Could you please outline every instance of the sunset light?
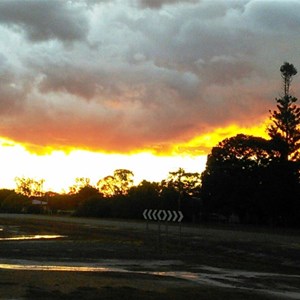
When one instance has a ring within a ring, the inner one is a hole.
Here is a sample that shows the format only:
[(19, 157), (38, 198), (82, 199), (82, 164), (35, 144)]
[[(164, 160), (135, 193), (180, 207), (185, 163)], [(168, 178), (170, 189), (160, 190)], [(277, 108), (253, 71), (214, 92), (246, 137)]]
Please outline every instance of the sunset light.
[(134, 173), (134, 184), (139, 184), (143, 179), (152, 182), (159, 182), (167, 177), (169, 173), (181, 168), (188, 172), (196, 172), (200, 173), (204, 170), (207, 156), (212, 148), (218, 144), (222, 139), (233, 136), (239, 133), (261, 136), (265, 136), (265, 123), (261, 125), (248, 128), (240, 128), (235, 125), (217, 129), (213, 132), (198, 136), (187, 142), (174, 145), (169, 149), (169, 153), (165, 152), (160, 153), (147, 151), (142, 151), (131, 154), (109, 153), (83, 150), (79, 149), (57, 150), (48, 150), (52, 148), (45, 148), (45, 154), (39, 148), (39, 154), (32, 152), (32, 146), (29, 150), (21, 144), (2, 138), (0, 148), (0, 163), (3, 167), (0, 176), (0, 186), (4, 188), (15, 188), (15, 177), (28, 177), (36, 179), (45, 179), (44, 187), (45, 191), (65, 192), (69, 192), (69, 187), (73, 185), (77, 177), (83, 177), (91, 179), (91, 185), (95, 185), (97, 181), (108, 175), (112, 175), (115, 169), (128, 169)]
[(85, 177), (91, 179), (91, 184), (96, 184), (99, 179), (112, 174), (115, 169), (127, 169), (133, 171), (135, 185), (144, 180), (159, 182), (167, 177), (170, 171), (174, 171), (181, 167), (190, 172), (201, 172), (204, 168), (206, 160), (206, 155), (190, 156), (191, 155), (164, 156), (158, 156), (145, 152), (130, 155), (122, 154), (106, 154), (80, 150), (73, 150), (67, 153), (63, 151), (54, 151), (49, 154), (42, 155), (32, 154), (20, 145), (2, 141), (0, 148), (0, 162), (3, 167), (0, 176), (1, 187), (10, 188), (15, 188), (15, 177), (31, 177), (37, 179), (45, 179), (44, 189), (59, 192), (68, 192), (68, 188), (73, 185), (77, 177)]

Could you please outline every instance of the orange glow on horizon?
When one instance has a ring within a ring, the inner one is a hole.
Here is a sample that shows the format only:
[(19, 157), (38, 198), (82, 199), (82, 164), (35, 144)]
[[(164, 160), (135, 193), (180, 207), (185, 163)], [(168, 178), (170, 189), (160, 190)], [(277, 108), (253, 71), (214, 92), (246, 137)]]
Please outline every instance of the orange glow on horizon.
[(76, 177), (83, 177), (90, 178), (91, 184), (94, 185), (101, 179), (108, 175), (112, 175), (116, 169), (128, 169), (134, 173), (134, 183), (137, 184), (144, 180), (159, 182), (167, 177), (170, 171), (174, 171), (181, 167), (190, 172), (201, 172), (204, 168), (206, 160), (206, 156), (193, 157), (189, 156), (156, 156), (148, 152), (142, 152), (134, 154), (107, 154), (76, 149), (66, 153), (61, 150), (55, 150), (49, 153), (43, 155), (31, 153), (23, 146), (17, 143), (0, 138), (0, 163), (3, 167), (0, 171), (0, 188), (7, 188), (12, 189), (16, 188), (15, 177), (27, 177), (37, 179), (45, 179), (44, 190), (58, 192), (68, 192), (70, 186), (74, 185)]
[(129, 154), (111, 153), (91, 151), (66, 147), (59, 149), (55, 149), (51, 147), (45, 147), (33, 146), (29, 144), (21, 144), (10, 140), (6, 138), (0, 138), (0, 161), (2, 172), (0, 170), (0, 188), (6, 188), (15, 189), (15, 177), (28, 177), (38, 179), (45, 179), (44, 189), (47, 191), (62, 192), (68, 192), (70, 186), (74, 185), (76, 177), (83, 177), (90, 178), (91, 184), (95, 185), (98, 180), (108, 175), (112, 175), (116, 169), (128, 169), (134, 173), (134, 183), (137, 184), (143, 180), (154, 181), (158, 182), (166, 178), (170, 172), (175, 171), (179, 168), (183, 168), (188, 172), (196, 172), (200, 173), (204, 170), (207, 156), (215, 145), (222, 140), (240, 133), (267, 138), (266, 122), (259, 125), (246, 128), (242, 128), (236, 125), (232, 125), (222, 128), (218, 128), (210, 132), (197, 136), (186, 142), (179, 143), (172, 145), (165, 145), (156, 149), (137, 150)]
[(237, 125), (233, 124), (226, 127), (218, 128), (212, 131), (195, 137), (189, 141), (185, 143), (181, 143), (172, 147), (172, 151), (170, 153), (174, 155), (181, 153), (188, 155), (206, 155), (210, 153), (211, 149), (224, 139), (235, 136), (238, 134), (243, 134), (257, 136), (268, 139), (268, 136), (266, 130), (268, 124), (268, 120), (258, 125), (250, 127), (241, 127)]

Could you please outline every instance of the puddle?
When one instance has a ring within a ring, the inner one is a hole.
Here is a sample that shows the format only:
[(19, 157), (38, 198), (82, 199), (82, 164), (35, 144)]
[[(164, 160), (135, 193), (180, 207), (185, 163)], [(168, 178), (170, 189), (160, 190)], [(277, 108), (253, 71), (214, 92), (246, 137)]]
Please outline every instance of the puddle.
[(24, 265), (20, 264), (0, 264), (0, 269), (20, 270), (35, 271), (55, 271), (76, 272), (125, 272), (127, 271), (121, 269), (108, 267), (103, 267), (81, 266), (77, 266), (57, 265), (53, 265), (31, 264)]
[[(183, 262), (179, 261), (149, 261), (127, 260), (105, 260), (91, 263), (75, 262), (50, 262), (23, 260), (0, 260), (0, 269), (22, 270), (41, 271), (54, 271), (77, 272), (115, 272), (135, 274), (152, 275), (165, 277), (169, 277), (186, 280), (196, 284), (207, 285), (224, 288), (237, 288), (263, 294), (267, 294), (280, 297), (282, 299), (300, 299), (300, 288), (299, 290), (300, 275), (279, 274), (275, 273), (249, 272), (245, 271), (224, 269), (207, 266), (198, 266), (197, 271), (165, 271), (166, 267), (171, 270), (180, 266), (180, 270), (185, 266)], [(285, 289), (274, 288), (274, 286), (279, 287), (283, 280), (285, 283)], [(270, 278), (273, 285), (270, 287)], [(185, 269), (189, 269), (188, 265)], [(195, 265), (192, 269), (195, 270)], [(137, 266), (140, 269), (136, 270)]]
[[(156, 262), (142, 261), (117, 260), (111, 259), (105, 260), (102, 262), (85, 263), (77, 262), (51, 262), (24, 260), (15, 259), (7, 260), (0, 259), (0, 269), (22, 270), (43, 271), (64, 271), (77, 272), (75, 271), (84, 272), (119, 272), (149, 274), (159, 275), (159, 272), (149, 271), (144, 271), (131, 270), (137, 267), (147, 269), (156, 269), (161, 267), (173, 265), (174, 263), (177, 264), (177, 261), (154, 261)], [(166, 274), (162, 276), (167, 276)]]
[(32, 240), (49, 239), (56, 239), (66, 237), (62, 235), (29, 235), (27, 236), (20, 236), (8, 237), (0, 238), (0, 241), (11, 241), (22, 240), (20, 241), (27, 240)]
[(53, 234), (42, 234), (32, 235), (22, 233), (19, 226), (13, 226), (9, 225), (7, 226), (2, 226), (1, 225), (0, 230), (2, 237), (0, 237), (0, 241), (17, 241), (32, 240), (51, 239), (57, 239), (67, 237), (63, 235)]

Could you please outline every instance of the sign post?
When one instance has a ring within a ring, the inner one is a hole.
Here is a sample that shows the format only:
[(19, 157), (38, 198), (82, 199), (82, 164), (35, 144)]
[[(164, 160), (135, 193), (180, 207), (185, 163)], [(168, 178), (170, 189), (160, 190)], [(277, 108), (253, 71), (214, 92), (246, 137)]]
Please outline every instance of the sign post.
[(161, 222), (165, 222), (166, 224), (166, 238), (168, 238), (168, 226), (169, 222), (175, 222), (179, 223), (179, 246), (181, 247), (182, 232), (181, 231), (181, 221), (182, 221), (184, 217), (182, 212), (180, 211), (163, 210), (153, 209), (145, 209), (143, 212), (143, 216), (146, 221), (146, 226), (147, 234), (149, 231), (149, 221), (157, 221), (158, 223), (158, 244), (159, 252), (161, 249)]
[(176, 222), (181, 223), (181, 222), (184, 217), (181, 211), (162, 210), (152, 209), (145, 209), (143, 212), (143, 216), (145, 220), (156, 221)]

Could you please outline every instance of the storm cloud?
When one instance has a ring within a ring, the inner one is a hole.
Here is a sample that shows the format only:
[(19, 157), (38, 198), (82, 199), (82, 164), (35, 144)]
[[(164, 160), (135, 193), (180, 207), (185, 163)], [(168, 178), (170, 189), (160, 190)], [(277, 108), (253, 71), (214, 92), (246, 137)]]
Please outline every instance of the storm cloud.
[(161, 8), (163, 5), (183, 3), (195, 3), (198, 1), (196, 0), (137, 0), (140, 5), (145, 8), (147, 7), (152, 8)]
[[(194, 137), (227, 125), (250, 126), (258, 124), (267, 118), (269, 109), (274, 107), (274, 98), (279, 95), (281, 87), (279, 67), (286, 60), (300, 67), (299, 49), (300, 43), (299, 20), (300, 3), (296, 1), (274, 1), (176, 0), (155, 1), (139, 0), (92, 0), (62, 1), (14, 0), (0, 2), (0, 34), (2, 41), (0, 47), (0, 135), (25, 143), (44, 146), (51, 145), (57, 147), (70, 146), (121, 152), (149, 148), (158, 149), (173, 143), (188, 141)], [(300, 91), (299, 80), (293, 82), (293, 92), (297, 95)]]
[(40, 41), (52, 39), (58, 39), (66, 41), (80, 40), (85, 38), (88, 29), (87, 20), (81, 6), (79, 5), (72, 5), (71, 2), (55, 0), (51, 1), (37, 0), (29, 0), (25, 1), (15, 0), (5, 1), (0, 2), (0, 22), (1, 24), (26, 35), (31, 41)]

